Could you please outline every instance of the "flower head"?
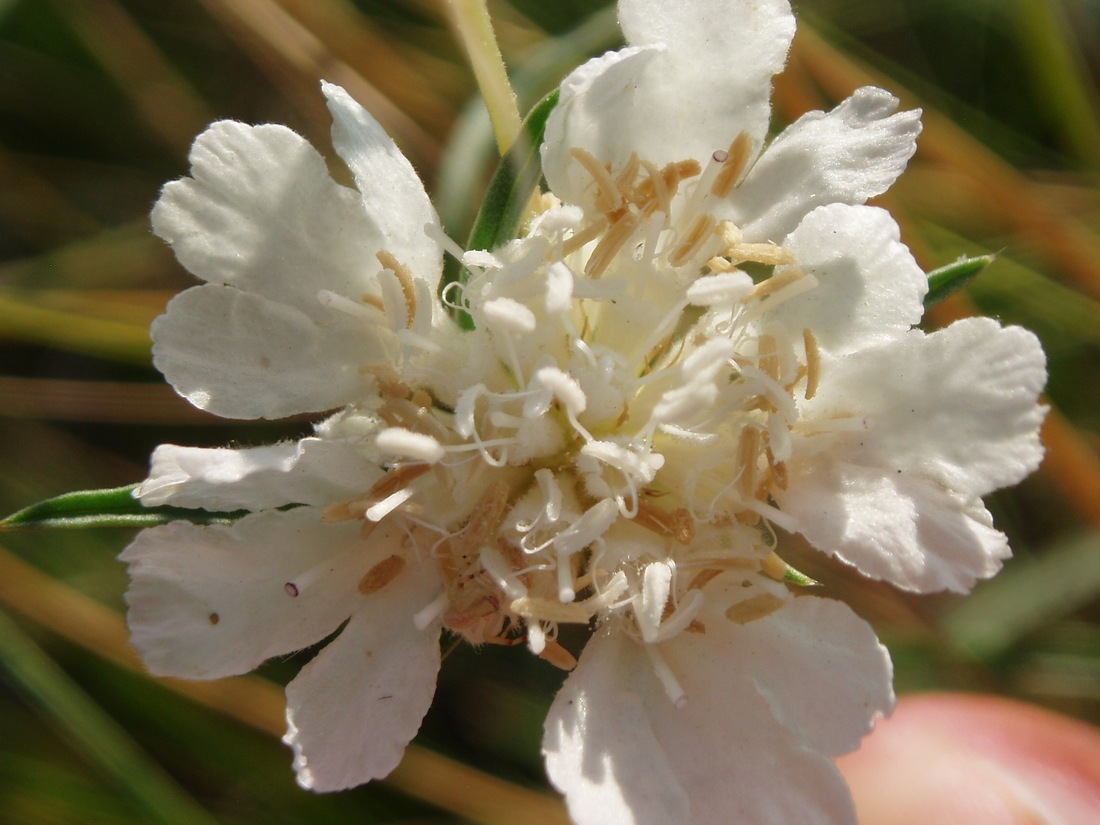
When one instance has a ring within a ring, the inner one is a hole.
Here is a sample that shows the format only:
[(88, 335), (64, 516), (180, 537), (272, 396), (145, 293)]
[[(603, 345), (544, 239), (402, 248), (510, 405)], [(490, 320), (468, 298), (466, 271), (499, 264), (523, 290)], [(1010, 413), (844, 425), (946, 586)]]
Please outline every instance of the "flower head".
[[(283, 127), (216, 123), (195, 142), (192, 177), (168, 185), (153, 213), (154, 228), (205, 283), (178, 296), (153, 329), (157, 366), (192, 403), (228, 417), (271, 417), (338, 409), (299, 442), (241, 451), (159, 447), (141, 501), (253, 513), (230, 526), (171, 525), (143, 532), (123, 556), (132, 564), (131, 629), (153, 672), (206, 679), (241, 672), (342, 630), (288, 686), (288, 735), (301, 785), (322, 790), (352, 786), (392, 771), (432, 699), (441, 627), (473, 644), (518, 644), (571, 673), (549, 714), (544, 744), (549, 772), (578, 822), (852, 821), (851, 801), (829, 757), (848, 751), (892, 703), (889, 658), (868, 627), (842, 604), (789, 592), (782, 537), (796, 532), (869, 575), (912, 590), (965, 589), (996, 570), (1008, 551), (979, 498), (1036, 467), (1044, 359), (1031, 334), (975, 319), (929, 335), (917, 329), (927, 283), (886, 212), (861, 204), (891, 184), (913, 152), (920, 119), (879, 89), (862, 89), (832, 112), (807, 114), (765, 147), (771, 76), (782, 66), (794, 27), (787, 2), (621, 0), (620, 13), (629, 47), (585, 64), (566, 79), (548, 127), (542, 162), (551, 193), (523, 235), (498, 249), (463, 251), (447, 240), (414, 172), (370, 116), (337, 87), (324, 86), (334, 118), (334, 146), (355, 177), (356, 192), (333, 183), (314, 149)], [(442, 248), (461, 258), (472, 278), (443, 301), (464, 306), (476, 328), (462, 333), (436, 298)], [(595, 628), (579, 662), (557, 639), (566, 623)]]

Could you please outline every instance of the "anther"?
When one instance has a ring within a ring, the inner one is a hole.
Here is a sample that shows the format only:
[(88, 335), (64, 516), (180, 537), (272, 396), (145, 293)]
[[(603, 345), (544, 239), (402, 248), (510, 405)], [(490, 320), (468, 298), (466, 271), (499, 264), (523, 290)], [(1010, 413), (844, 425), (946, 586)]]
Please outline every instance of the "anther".
[[(751, 149), (751, 140), (746, 132), (741, 131), (731, 144), (728, 152), (724, 152), (725, 157), (722, 161), (722, 168), (712, 184), (710, 191), (715, 197), (722, 198), (729, 194), (744, 170), (748, 162)], [(717, 161), (719, 153), (716, 152), (714, 157)]]
[(396, 555), (391, 555), (368, 570), (359, 581), (357, 589), (363, 595), (369, 595), (383, 588), (401, 572), (406, 563), (403, 557)]
[(708, 213), (704, 213), (697, 218), (686, 237), (672, 252), (669, 256), (669, 263), (673, 266), (681, 266), (700, 250), (717, 225), (716, 219)]
[(621, 216), (610, 228), (596, 246), (585, 266), (584, 271), (587, 276), (594, 279), (599, 278), (611, 263), (616, 255), (637, 229), (640, 220), (635, 214), (627, 213)]
[(582, 148), (572, 148), (570, 153), (590, 175), (596, 183), (598, 191), (595, 202), (596, 211), (606, 213), (613, 212), (622, 206), (622, 198), (615, 181), (607, 167), (594, 156)]
[(820, 376), (820, 351), (815, 338), (808, 328), (803, 328), (803, 337), (806, 359), (806, 384), (804, 395), (806, 400), (812, 399), (817, 392)]
[(762, 593), (732, 605), (726, 612), (726, 618), (738, 624), (746, 624), (769, 615), (781, 607), (785, 603), (782, 599), (770, 593)]
[(379, 250), (375, 255), (383, 267), (393, 272), (399, 282), (404, 296), (406, 315), (405, 328), (412, 328), (415, 317), (417, 304), (415, 294), (415, 287), (410, 270), (399, 262), (392, 254), (385, 250)]

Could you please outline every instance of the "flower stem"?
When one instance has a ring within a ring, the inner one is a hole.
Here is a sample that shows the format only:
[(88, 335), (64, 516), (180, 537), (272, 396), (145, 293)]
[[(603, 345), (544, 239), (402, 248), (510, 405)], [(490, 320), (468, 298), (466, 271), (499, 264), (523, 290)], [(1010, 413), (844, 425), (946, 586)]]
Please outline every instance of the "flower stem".
[(455, 26), (469, 59), (487, 108), (501, 156), (506, 152), (520, 131), (521, 121), (515, 94), (510, 84), (501, 53), (497, 44), (485, 0), (449, 0)]

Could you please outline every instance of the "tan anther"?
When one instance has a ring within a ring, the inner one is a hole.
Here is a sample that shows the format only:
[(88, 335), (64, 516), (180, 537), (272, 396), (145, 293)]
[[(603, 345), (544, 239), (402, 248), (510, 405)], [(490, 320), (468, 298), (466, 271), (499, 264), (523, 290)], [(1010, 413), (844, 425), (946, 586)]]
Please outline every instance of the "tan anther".
[(722, 573), (724, 571), (713, 568), (708, 568), (701, 571), (694, 576), (688, 587), (688, 590), (702, 589), (707, 584)]
[(622, 207), (622, 197), (614, 179), (608, 168), (589, 152), (580, 148), (572, 148), (570, 153), (592, 177), (597, 187), (597, 193), (595, 201), (595, 207), (599, 212), (606, 213), (612, 212)]
[(761, 483), (758, 498), (764, 500), (773, 488), (777, 488), (781, 490), (786, 490), (788, 485), (788, 474), (785, 462), (777, 462), (769, 446), (766, 452), (768, 466), (766, 476)]
[(700, 634), (706, 634), (706, 628), (704, 623), (696, 619), (691, 621), (689, 625), (685, 628), (685, 632)]
[(792, 256), (788, 251), (777, 245), (768, 243), (741, 243), (727, 253), (728, 257), (735, 262), (752, 262), (760, 264), (773, 266), (790, 264), (794, 261)]
[(717, 225), (715, 231), (719, 238), (724, 242), (725, 246), (726, 254), (730, 254), (734, 250), (743, 243), (743, 235), (739, 227), (729, 220), (722, 220)]
[(577, 659), (566, 649), (556, 641), (552, 640), (548, 640), (543, 650), (539, 655), (539, 657), (554, 666), (565, 671), (571, 671), (577, 666)]
[(717, 221), (710, 213), (705, 213), (697, 218), (684, 240), (673, 250), (668, 259), (671, 266), (679, 266), (683, 264), (699, 251), (711, 235), (717, 225)]
[(625, 213), (616, 221), (611, 226), (593, 251), (586, 264), (584, 272), (587, 276), (594, 279), (599, 278), (611, 263), (616, 255), (637, 229), (639, 219), (631, 213)]
[(418, 389), (411, 394), (410, 401), (421, 410), (429, 410), (432, 406), (433, 402), (430, 394), (424, 390)]
[(775, 293), (787, 286), (791, 285), (804, 277), (804, 273), (798, 268), (792, 267), (772, 276), (756, 285), (752, 291), (742, 301), (746, 304)]
[(740, 475), (737, 481), (737, 488), (743, 499), (755, 498), (757, 479), (757, 461), (761, 445), (760, 431), (754, 427), (745, 427), (742, 431), (739, 442), (736, 460)]
[(397, 278), (401, 286), (405, 301), (406, 315), (405, 324), (406, 328), (411, 328), (415, 318), (417, 304), (413, 279), (410, 270), (396, 259), (392, 254), (385, 250), (379, 250), (375, 255), (384, 268), (391, 270)]
[(658, 172), (653, 164), (642, 162), (649, 176), (637, 187), (636, 196), (641, 202), (660, 204), (660, 208), (667, 214), (671, 211), (671, 201), (678, 191), (680, 183), (700, 175), (701, 165), (696, 160), (684, 160), (669, 163)]
[(372, 375), (377, 379), (379, 388), (383, 397), (394, 399), (407, 399), (411, 392), (407, 385), (403, 383), (399, 374), (387, 365), (370, 364), (359, 367), (359, 374)]
[(622, 199), (628, 201), (632, 200), (634, 196), (635, 190), (634, 182), (638, 174), (641, 164), (636, 152), (632, 152), (630, 157), (625, 165), (615, 177), (615, 185)]
[(489, 487), (475, 506), (461, 534), (456, 540), (462, 547), (474, 551), (479, 550), (481, 546), (491, 543), (492, 538), (500, 526), (508, 507), (509, 486), (502, 481), (497, 481)]
[[(676, 338), (674, 333), (667, 336), (654, 347), (647, 355), (644, 362), (645, 366), (644, 374), (654, 367), (658, 360), (662, 358), (669, 350)], [(675, 354), (666, 359), (665, 365), (670, 366), (678, 362), (688, 344), (687, 338), (680, 336), (678, 349)]]
[(671, 212), (671, 197), (667, 183), (661, 171), (651, 162), (646, 161), (642, 164), (647, 174), (647, 178), (636, 188), (634, 203), (650, 214), (658, 210), (667, 215)]
[(711, 194), (717, 197), (722, 198), (728, 195), (740, 177), (748, 162), (752, 146), (750, 136), (743, 130), (733, 141), (729, 148), (727, 158), (721, 170), (711, 186)]
[[(607, 230), (609, 223), (606, 218), (600, 217), (576, 232), (562, 243), (562, 255), (569, 255), (600, 236)], [(554, 250), (550, 250), (551, 255)]]
[(379, 297), (368, 294), (364, 294), (360, 297), (362, 302), (379, 310), (385, 316), (385, 308), (383, 303)]
[(746, 624), (769, 615), (783, 605), (785, 601), (770, 593), (763, 593), (732, 605), (726, 612), (726, 617), (733, 622), (740, 624)]
[(808, 328), (804, 328), (803, 337), (806, 359), (806, 385), (804, 395), (806, 400), (812, 399), (816, 393), (819, 385), (820, 373), (820, 351), (816, 339)]
[(362, 595), (369, 595), (383, 588), (397, 576), (403, 569), (406, 563), (403, 557), (396, 555), (391, 555), (371, 568), (359, 581), (357, 589)]
[(694, 521), (689, 511), (685, 508), (679, 508), (669, 511), (663, 509), (646, 501), (639, 501), (637, 513), (634, 518), (635, 523), (660, 535), (670, 537), (679, 543), (685, 545), (690, 544), (695, 535)]
[(759, 356), (758, 367), (761, 371), (778, 383), (780, 368), (777, 339), (771, 334), (761, 334), (758, 339)]
[(725, 273), (737, 271), (737, 267), (732, 264), (728, 259), (718, 256), (714, 256), (705, 264), (713, 273)]
[(336, 522), (364, 517), (366, 510), (374, 504), (385, 499), (431, 469), (430, 465), (422, 464), (396, 465), (364, 495), (330, 505), (322, 511), (322, 520), (328, 522)]

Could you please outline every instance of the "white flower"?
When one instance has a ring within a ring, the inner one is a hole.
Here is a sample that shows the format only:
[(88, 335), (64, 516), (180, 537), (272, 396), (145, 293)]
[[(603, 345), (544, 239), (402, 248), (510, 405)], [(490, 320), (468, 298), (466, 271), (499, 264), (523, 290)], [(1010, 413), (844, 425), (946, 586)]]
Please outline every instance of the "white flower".
[[(892, 703), (890, 660), (867, 625), (840, 603), (788, 592), (781, 535), (796, 532), (871, 576), (911, 590), (962, 589), (995, 572), (1008, 550), (979, 497), (1022, 478), (1038, 464), (1044, 357), (1030, 333), (975, 319), (929, 335), (917, 330), (926, 283), (887, 213), (860, 204), (889, 186), (912, 154), (920, 120), (883, 91), (863, 88), (832, 112), (806, 115), (764, 148), (771, 76), (781, 67), (795, 26), (786, 0), (622, 0), (619, 11), (630, 47), (587, 63), (567, 78), (548, 127), (542, 164), (554, 196), (522, 237), (496, 250), (464, 253), (447, 240), (415, 174), (371, 118), (340, 89), (326, 85), (337, 151), (353, 173), (358, 192), (336, 185), (305, 141), (282, 127), (216, 123), (195, 142), (192, 177), (167, 186), (153, 213), (154, 228), (205, 284), (179, 295), (153, 329), (155, 362), (181, 394), (226, 417), (273, 417), (341, 408), (300, 443), (233, 451), (161, 446), (139, 495), (144, 503), (254, 512), (230, 526), (171, 525), (144, 531), (129, 549), (133, 641), (154, 673), (208, 679), (240, 672), (343, 630), (288, 686), (288, 735), (301, 785), (334, 790), (382, 776), (394, 767), (432, 699), (441, 626), (475, 644), (525, 642), (532, 652), (567, 670), (576, 660), (556, 639), (562, 623), (591, 624), (596, 631), (549, 713), (544, 744), (549, 773), (578, 823), (854, 822), (851, 800), (830, 758), (849, 750)], [(477, 329), (462, 333), (435, 299), (444, 245), (474, 273), (462, 292)]]

